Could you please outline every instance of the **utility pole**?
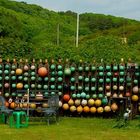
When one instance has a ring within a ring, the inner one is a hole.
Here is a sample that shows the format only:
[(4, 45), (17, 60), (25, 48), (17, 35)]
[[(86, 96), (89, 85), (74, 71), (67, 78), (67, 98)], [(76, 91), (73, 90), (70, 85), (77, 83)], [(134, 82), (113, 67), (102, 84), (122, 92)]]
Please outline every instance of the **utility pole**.
[(59, 46), (59, 23), (57, 26), (57, 46)]
[(76, 37), (76, 47), (78, 47), (79, 34), (79, 14), (77, 12), (77, 24)]

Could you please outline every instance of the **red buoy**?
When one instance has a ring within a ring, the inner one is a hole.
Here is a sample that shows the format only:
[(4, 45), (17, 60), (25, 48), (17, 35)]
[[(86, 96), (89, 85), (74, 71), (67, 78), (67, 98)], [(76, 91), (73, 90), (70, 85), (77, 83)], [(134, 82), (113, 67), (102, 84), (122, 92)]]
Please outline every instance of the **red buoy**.
[(48, 74), (48, 70), (44, 67), (42, 67), (38, 69), (38, 72), (39, 76), (44, 77)]

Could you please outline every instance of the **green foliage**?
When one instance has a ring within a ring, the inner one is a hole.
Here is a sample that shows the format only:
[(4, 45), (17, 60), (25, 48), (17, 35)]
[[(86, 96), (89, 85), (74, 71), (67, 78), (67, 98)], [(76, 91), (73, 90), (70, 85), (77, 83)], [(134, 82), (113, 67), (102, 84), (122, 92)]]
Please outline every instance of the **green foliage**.
[(129, 40), (128, 43), (133, 45), (139, 43), (140, 43), (140, 31), (139, 30), (133, 33), (133, 34), (129, 36)]
[[(139, 49), (140, 41), (140, 22), (133, 20), (121, 18), (116, 17), (108, 15), (108, 16), (101, 14), (94, 14), (90, 13), (80, 14), (79, 44), (79, 47), (75, 48), (76, 32), (76, 20), (77, 14), (71, 11), (61, 12), (56, 13), (48, 10), (36, 5), (30, 5), (24, 2), (17, 2), (6, 0), (0, 0), (0, 55), (5, 59), (9, 58), (13, 60), (13, 57), (20, 58), (26, 58), (30, 59), (34, 58), (38, 59), (42, 58), (43, 59), (57, 59), (61, 58), (64, 59), (68, 58), (72, 61), (78, 62), (80, 58), (85, 61), (90, 62), (95, 58), (99, 63), (102, 58), (104, 61), (111, 62), (113, 58), (118, 62), (122, 56), (126, 59), (130, 57), (137, 61), (140, 61)], [(128, 43), (124, 44), (122, 43), (121, 38), (125, 36), (128, 38)], [(57, 36), (58, 30), (57, 28), (59, 24), (59, 44), (57, 44)]]

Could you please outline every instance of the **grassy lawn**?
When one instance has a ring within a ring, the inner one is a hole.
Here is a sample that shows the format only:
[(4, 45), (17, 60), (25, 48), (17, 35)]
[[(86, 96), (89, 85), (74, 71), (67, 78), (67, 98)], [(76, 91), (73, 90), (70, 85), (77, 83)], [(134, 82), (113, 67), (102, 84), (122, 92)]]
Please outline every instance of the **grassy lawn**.
[(9, 128), (9, 126), (4, 124), (0, 124), (0, 140), (140, 140), (140, 121), (139, 119), (130, 121), (128, 126), (118, 129), (120, 128), (114, 128), (112, 127), (116, 124), (116, 120), (112, 119), (92, 118), (73, 118), (61, 117), (58, 125), (56, 124), (52, 124), (49, 126), (45, 124), (47, 123), (41, 122), (30, 122), (28, 128), (22, 128), (18, 129), (14, 128)]

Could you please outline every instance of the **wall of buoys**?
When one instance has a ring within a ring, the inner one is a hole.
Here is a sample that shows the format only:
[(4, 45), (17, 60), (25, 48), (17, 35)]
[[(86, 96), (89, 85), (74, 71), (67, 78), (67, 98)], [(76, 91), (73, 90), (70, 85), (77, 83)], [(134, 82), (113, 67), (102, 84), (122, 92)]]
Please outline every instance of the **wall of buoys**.
[[(78, 114), (90, 115), (101, 114), (99, 115), (106, 114), (115, 113), (119, 110), (123, 108), (124, 111), (127, 107), (131, 108), (133, 113), (139, 113), (140, 109), (139, 110), (140, 99), (139, 101), (140, 93), (140, 66), (134, 63), (129, 62), (131, 61), (125, 62), (122, 58), (119, 64), (115, 63), (107, 64), (103, 62), (99, 63), (94, 62), (92, 63), (85, 63), (81, 61), (77, 64), (74, 63), (67, 60), (63, 63), (61, 60), (55, 61), (41, 60), (37, 61), (34, 59), (29, 63), (27, 59), (25, 60), (20, 59), (19, 61), (15, 59), (4, 61), (0, 57), (0, 95), (4, 96), (6, 100), (6, 106), (13, 109), (18, 107), (19, 108), (27, 108), (26, 100), (27, 98), (27, 89), (30, 89), (30, 99), (34, 99), (31, 105), (30, 103), (30, 108), (36, 108), (45, 107), (48, 105), (44, 101), (47, 97), (55, 94), (59, 94), (59, 106), (61, 114), (80, 115)], [(22, 99), (23, 99), (21, 103), (16, 101)], [(37, 101), (43, 104), (36, 104)]]

